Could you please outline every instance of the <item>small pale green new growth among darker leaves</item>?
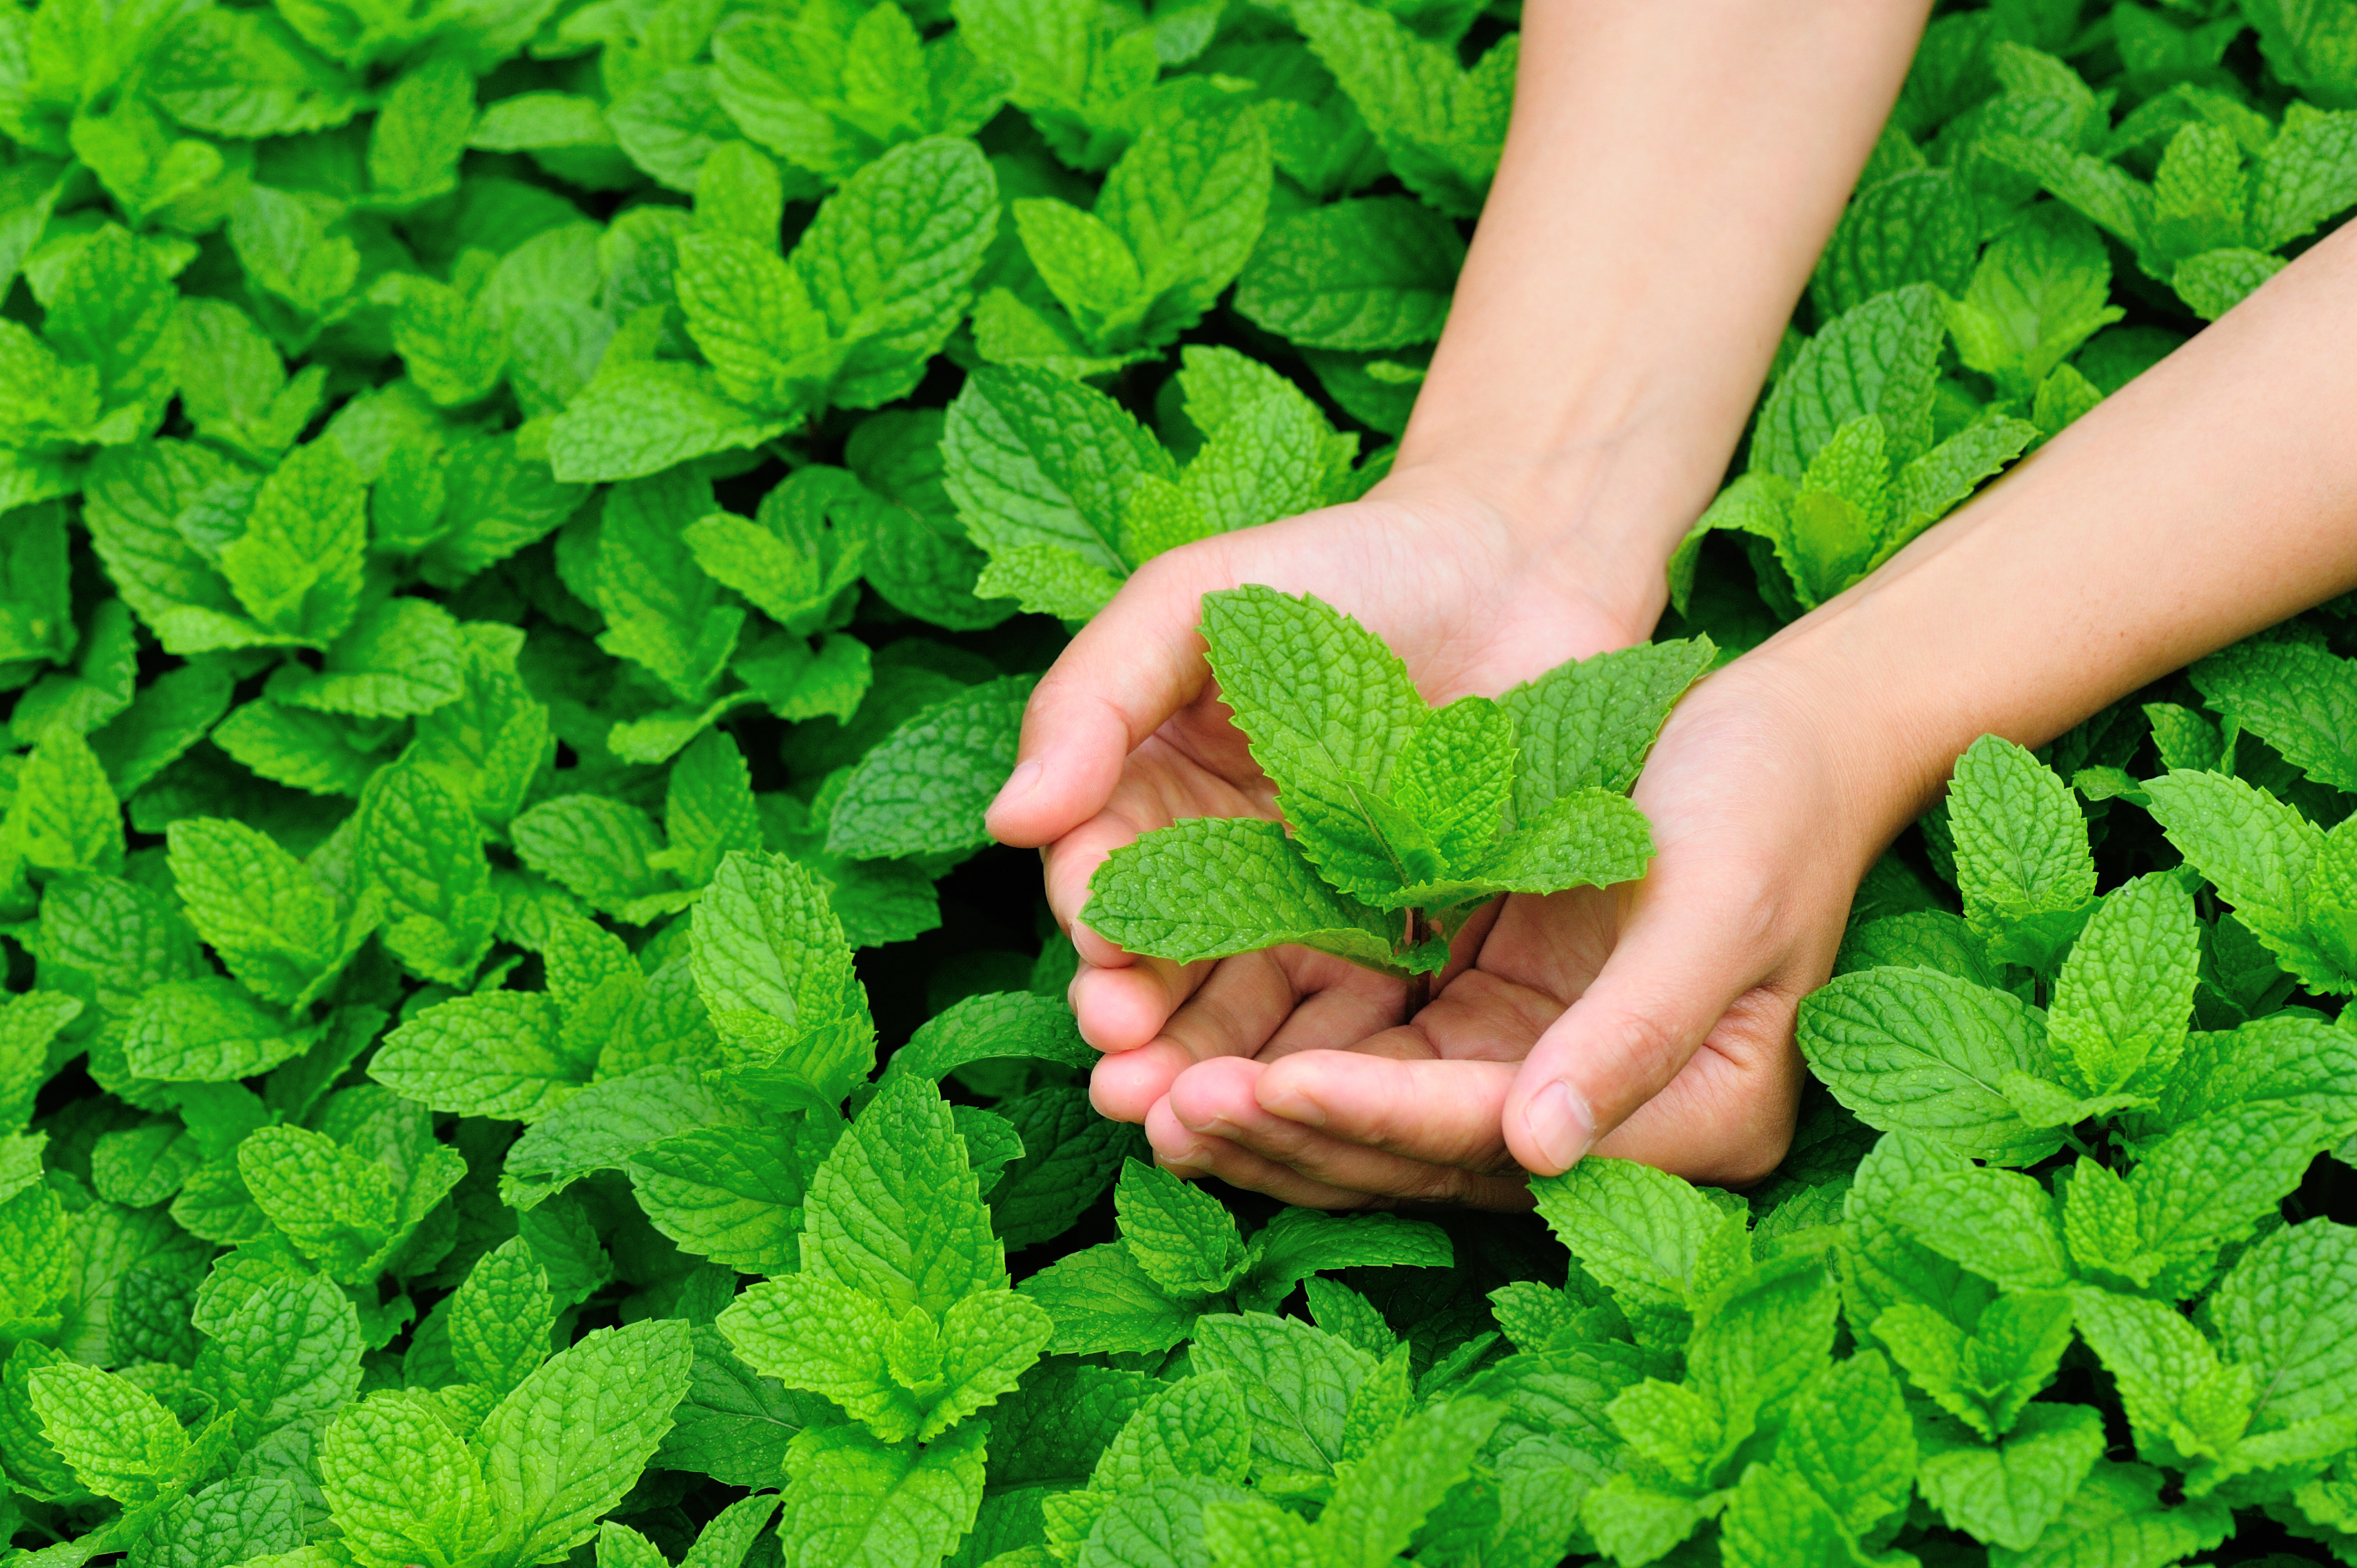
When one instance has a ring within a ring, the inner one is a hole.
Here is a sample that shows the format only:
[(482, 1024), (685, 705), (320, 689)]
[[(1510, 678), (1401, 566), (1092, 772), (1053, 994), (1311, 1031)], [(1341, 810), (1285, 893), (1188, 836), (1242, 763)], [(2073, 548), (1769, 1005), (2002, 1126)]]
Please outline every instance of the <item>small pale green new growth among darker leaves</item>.
[(1567, 665), (1493, 701), (1471, 695), (1434, 710), (1418, 694), (1401, 659), (1357, 621), (1316, 599), (1251, 585), (1204, 596), (1202, 628), (1213, 670), (1292, 830), (1254, 819), (1195, 819), (1149, 834), (1113, 854), (1094, 875), (1083, 921), (1132, 951), (1187, 961), (1298, 942), (1390, 973), (1430, 974), (1446, 965), (1448, 939), (1480, 905), (1503, 893), (1542, 894), (1636, 878), (1653, 851), (1645, 820), (1625, 793), (1672, 703), (1708, 668), (1715, 650), (1705, 638)]

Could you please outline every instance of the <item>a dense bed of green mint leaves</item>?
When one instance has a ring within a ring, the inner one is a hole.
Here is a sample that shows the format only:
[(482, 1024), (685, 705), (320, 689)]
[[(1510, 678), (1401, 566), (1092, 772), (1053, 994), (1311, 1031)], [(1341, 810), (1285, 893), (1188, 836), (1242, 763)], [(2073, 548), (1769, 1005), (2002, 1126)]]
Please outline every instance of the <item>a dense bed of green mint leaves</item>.
[[(0, 1519), (11, 1568), (1545, 1568), (1564, 1561), (1761, 1568), (2096, 1568), (2357, 1559), (2357, 1033), (2337, 1022), (2357, 982), (2357, 624), (2333, 604), (2142, 691), (2033, 756), (1990, 740), (1860, 891), (1839, 969), (1800, 1027), (1816, 1082), (1784, 1166), (1740, 1196), (1606, 1159), (1536, 1185), (1539, 1216), (1324, 1215), (1176, 1181), (1095, 1112), (1035, 867), (982, 832), (1029, 689), (1077, 623), (1172, 545), (1362, 494), (1386, 470), (1501, 147), (1517, 51), (1512, 0), (46, 0), (0, 11)], [(1675, 563), (1662, 641), (1431, 714), (1350, 610), (1249, 589), (1205, 607), (1214, 660), (1294, 827), (1194, 823), (1115, 857), (1098, 892), (1106, 929), (1189, 957), (1300, 936), (1407, 970), (1410, 908), (1435, 932), (1490, 890), (1638, 873), (1647, 842), (1626, 796), (1663, 710), (1697, 674), (1849, 583), (2238, 299), (2357, 201), (2357, 14), (2321, 0), (2006, 0), (1942, 9), (1808, 291), (1730, 483)]]

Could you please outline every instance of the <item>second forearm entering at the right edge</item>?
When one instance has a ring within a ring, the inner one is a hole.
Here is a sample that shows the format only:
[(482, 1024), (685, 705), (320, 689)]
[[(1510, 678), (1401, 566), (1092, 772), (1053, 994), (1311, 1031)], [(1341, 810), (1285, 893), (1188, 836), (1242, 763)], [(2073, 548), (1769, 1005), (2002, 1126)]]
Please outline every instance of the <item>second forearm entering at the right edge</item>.
[(1748, 679), (1766, 682), (1799, 700), (1846, 783), (1835, 814), (1866, 860), (1937, 798), (1957, 755), (1985, 732), (2034, 746), (2169, 671), (2357, 585), (2357, 227), (2329, 238), (2158, 366), (2112, 396), (1967, 507), (1919, 539), (1880, 570), (1738, 661)]

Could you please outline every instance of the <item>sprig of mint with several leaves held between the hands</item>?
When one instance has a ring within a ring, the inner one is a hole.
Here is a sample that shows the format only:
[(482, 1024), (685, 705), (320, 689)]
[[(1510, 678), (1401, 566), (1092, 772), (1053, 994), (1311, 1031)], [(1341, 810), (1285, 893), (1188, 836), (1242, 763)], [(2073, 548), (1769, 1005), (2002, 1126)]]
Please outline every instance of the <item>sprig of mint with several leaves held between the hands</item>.
[(1424, 987), (1447, 964), (1449, 940), (1483, 904), (1503, 893), (1543, 894), (1637, 878), (1654, 851), (1648, 825), (1628, 793), (1673, 703), (1711, 666), (1717, 650), (1706, 637), (1644, 646), (1566, 663), (1495, 700), (1469, 695), (1435, 709), (1419, 695), (1402, 659), (1360, 622), (1318, 599), (1254, 585), (1204, 596), (1201, 628), (1212, 671), (1257, 763), (1275, 784), (1283, 823), (1257, 818), (1196, 818), (1156, 831), (1114, 852), (1093, 875), (1082, 921), (1130, 951), (1184, 962), (1301, 943)]

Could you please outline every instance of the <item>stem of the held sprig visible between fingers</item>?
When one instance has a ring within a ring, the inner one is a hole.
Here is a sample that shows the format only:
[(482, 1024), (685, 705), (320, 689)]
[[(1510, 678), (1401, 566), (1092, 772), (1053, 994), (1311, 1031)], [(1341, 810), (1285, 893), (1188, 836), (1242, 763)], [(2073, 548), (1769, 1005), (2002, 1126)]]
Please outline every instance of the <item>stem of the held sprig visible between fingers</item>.
[[(1412, 1020), (1431, 1001), (1432, 977), (1428, 972), (1419, 971), (1409, 976), (1407, 983), (1405, 1016)], [(1431, 925), (1421, 908), (1411, 907), (1406, 911), (1405, 945), (1412, 955), (1431, 935)]]

